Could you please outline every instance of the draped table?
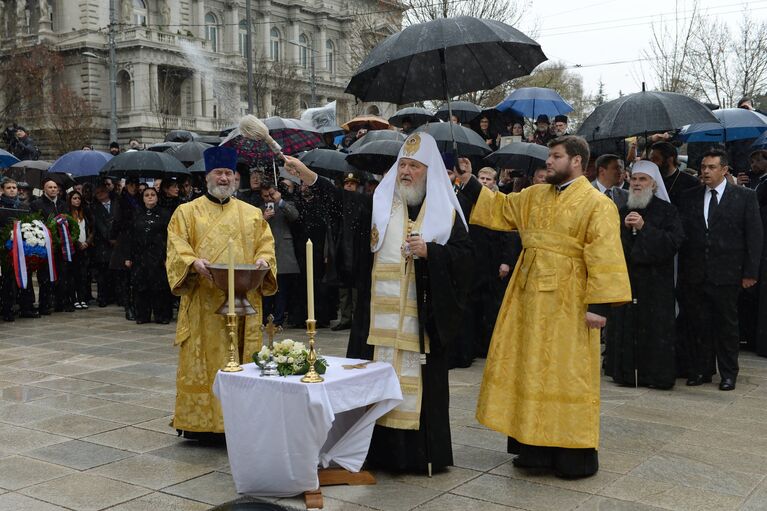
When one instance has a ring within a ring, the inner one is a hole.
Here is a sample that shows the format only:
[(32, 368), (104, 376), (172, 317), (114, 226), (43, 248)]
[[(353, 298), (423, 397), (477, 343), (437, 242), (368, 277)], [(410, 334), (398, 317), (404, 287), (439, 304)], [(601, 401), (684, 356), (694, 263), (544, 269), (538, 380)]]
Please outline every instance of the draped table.
[(286, 497), (319, 489), (317, 469), (335, 464), (351, 472), (359, 472), (367, 454), (376, 420), (398, 405), (402, 400), (400, 385), (392, 366), (382, 362), (369, 363), (364, 369), (343, 369), (343, 365), (355, 364), (366, 361), (326, 356), (329, 366), (322, 383), (310, 384), (300, 383), (300, 376), (276, 377), (261, 377), (259, 368), (253, 363), (243, 365), (243, 372), (230, 373), (218, 372), (212, 389), (222, 404), (229, 461), (237, 492), (261, 496)]

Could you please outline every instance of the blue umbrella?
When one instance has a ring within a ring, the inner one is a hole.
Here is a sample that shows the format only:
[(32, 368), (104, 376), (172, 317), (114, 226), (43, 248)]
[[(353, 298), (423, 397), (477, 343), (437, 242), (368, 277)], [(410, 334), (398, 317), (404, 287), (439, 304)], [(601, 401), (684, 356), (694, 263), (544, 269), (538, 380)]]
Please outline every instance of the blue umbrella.
[(719, 122), (694, 123), (683, 127), (679, 134), (681, 140), (687, 142), (728, 142), (732, 141), (757, 138), (767, 130), (767, 116), (754, 111), (740, 108), (717, 109), (712, 112)]
[(14, 164), (19, 162), (20, 160), (13, 155), (7, 151), (0, 149), (0, 168), (6, 168), (10, 167)]
[(96, 176), (106, 163), (114, 157), (110, 153), (88, 150), (76, 150), (65, 154), (56, 160), (50, 167), (49, 172), (63, 173), (67, 173), (75, 177)]
[(533, 87), (519, 88), (505, 98), (502, 102), (495, 106), (495, 109), (501, 111), (512, 111), (521, 116), (534, 119), (541, 115), (546, 115), (551, 117), (562, 114), (566, 114), (575, 110), (556, 91), (547, 88)]
[(751, 146), (751, 150), (767, 150), (767, 130), (758, 138), (753, 142)]

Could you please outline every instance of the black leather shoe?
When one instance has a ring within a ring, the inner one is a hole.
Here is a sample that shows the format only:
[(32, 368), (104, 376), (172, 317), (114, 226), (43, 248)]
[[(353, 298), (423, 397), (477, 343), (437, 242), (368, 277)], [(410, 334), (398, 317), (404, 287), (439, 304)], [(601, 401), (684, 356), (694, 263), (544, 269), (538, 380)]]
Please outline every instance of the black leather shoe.
[(104, 308), (108, 306), (107, 302), (103, 301), (99, 301), (98, 303), (98, 307), (100, 308)]
[(131, 309), (126, 309), (125, 312), (125, 319), (129, 321), (132, 321), (136, 319), (134, 311)]
[(51, 315), (53, 311), (52, 309), (48, 309), (42, 308), (38, 311), (40, 315)]
[(3, 321), (8, 322), (13, 322), (15, 321), (15, 317), (12, 313), (10, 314), (3, 315)]
[(688, 386), (699, 386), (703, 384), (704, 382), (704, 377), (701, 375), (696, 375), (698, 376), (694, 376), (687, 379), (686, 384)]
[(731, 378), (723, 378), (719, 385), (719, 390), (724, 391), (730, 391), (735, 389), (735, 380)]
[(35, 319), (40, 317), (39, 313), (35, 311), (22, 311), (18, 314), (20, 318), (24, 318)]

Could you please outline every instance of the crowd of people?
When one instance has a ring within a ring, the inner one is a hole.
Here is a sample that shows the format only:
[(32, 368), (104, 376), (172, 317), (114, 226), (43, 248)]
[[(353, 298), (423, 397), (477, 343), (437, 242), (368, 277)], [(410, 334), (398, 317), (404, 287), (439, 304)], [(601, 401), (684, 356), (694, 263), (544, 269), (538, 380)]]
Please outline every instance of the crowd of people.
[[(590, 159), (583, 174), (614, 202), (621, 215), (624, 248), (634, 290), (634, 302), (609, 311), (615, 318), (605, 330), (605, 372), (620, 384), (670, 388), (681, 375), (692, 385), (711, 381), (716, 359), (725, 389), (734, 387), (737, 376), (737, 351), (741, 343), (767, 356), (767, 323), (759, 324), (759, 304), (767, 304), (767, 286), (761, 285), (762, 223), (760, 208), (767, 208), (767, 151), (755, 151), (750, 156), (751, 168), (737, 173), (730, 168), (726, 151), (707, 151), (701, 159), (700, 172), (680, 166), (677, 147), (664, 134), (640, 140), (640, 160), (633, 146), (624, 154), (605, 153)], [(20, 290), (8, 271), (2, 278), (2, 316), (5, 321), (117, 304), (125, 309), (125, 319), (140, 323), (172, 321), (179, 301), (170, 292), (165, 271), (167, 226), (177, 207), (204, 194), (203, 182), (186, 177), (148, 180), (105, 178), (76, 185), (66, 194), (52, 177), (43, 182), (42, 194), (36, 198), (29, 186), (6, 177), (2, 182), (1, 208), (34, 211), (47, 218), (66, 212), (78, 222), (80, 232), (72, 262), (56, 257), (58, 279), (52, 283), (47, 271), (37, 271), (39, 295), (36, 300), (32, 286)], [(274, 182), (271, 171), (237, 165), (237, 198), (260, 208), (274, 235), (278, 267), (279, 293), (264, 300), (265, 317), (271, 315), (277, 326), (302, 327), (306, 318), (304, 241), (313, 239), (318, 328), (350, 329), (358, 306), (360, 274), (365, 268), (352, 255), (362, 242), (352, 235), (360, 218), (348, 204), (317, 196), (316, 189), (286, 177)], [(451, 367), (467, 367), (477, 357), (486, 356), (503, 296), (524, 244), (517, 232), (500, 232), (473, 225), (469, 229), (474, 258), (460, 343), (454, 344), (449, 357)], [(510, 169), (485, 167), (477, 160), (442, 156), (456, 192), (460, 187), (460, 174), (479, 164), (478, 181), (492, 191), (515, 192), (545, 182), (546, 166), (541, 164), (529, 174)], [(489, 118), (480, 116), (475, 129), (490, 145), (497, 145), (502, 137), (511, 136), (544, 145), (568, 133), (567, 116), (539, 116), (526, 138), (523, 122), (511, 121), (500, 134), (489, 131)], [(337, 192), (371, 197), (379, 180), (363, 181), (353, 173), (335, 179)], [(650, 183), (639, 174), (632, 174), (635, 159), (641, 167), (651, 162), (659, 170)], [(661, 200), (672, 207), (657, 206), (658, 200), (648, 200), (646, 188), (663, 189)], [(710, 189), (717, 189), (722, 208), (711, 207)], [(703, 209), (720, 218), (709, 228)], [(365, 127), (345, 137), (353, 141), (366, 134)], [(458, 193), (466, 218), (471, 208)], [(129, 151), (142, 148), (138, 141), (131, 138)], [(112, 143), (109, 152), (120, 154), (119, 144)], [(650, 202), (637, 202), (634, 192)]]

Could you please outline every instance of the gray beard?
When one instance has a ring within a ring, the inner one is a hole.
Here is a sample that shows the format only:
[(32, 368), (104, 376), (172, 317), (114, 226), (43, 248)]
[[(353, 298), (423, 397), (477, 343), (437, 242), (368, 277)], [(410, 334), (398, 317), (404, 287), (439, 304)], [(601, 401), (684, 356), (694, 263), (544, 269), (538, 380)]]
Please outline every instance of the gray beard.
[(398, 192), (401, 199), (409, 206), (413, 206), (420, 205), (424, 200), (426, 193), (426, 181), (425, 179), (419, 182), (414, 182), (409, 186), (404, 186), (398, 183)]
[(208, 183), (207, 187), (208, 189), (208, 193), (214, 197), (220, 200), (224, 200), (230, 197), (234, 194), (236, 187), (234, 183), (228, 186), (222, 186), (214, 184)]
[(650, 188), (637, 192), (631, 190), (628, 197), (627, 203), (628, 209), (645, 209), (648, 205), (652, 199), (654, 195), (654, 191)]

